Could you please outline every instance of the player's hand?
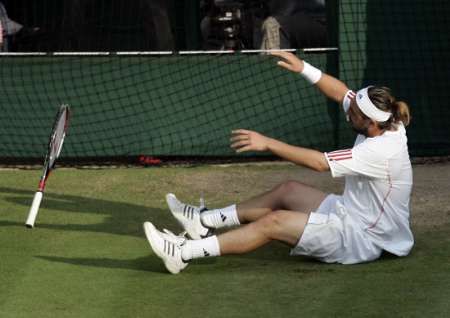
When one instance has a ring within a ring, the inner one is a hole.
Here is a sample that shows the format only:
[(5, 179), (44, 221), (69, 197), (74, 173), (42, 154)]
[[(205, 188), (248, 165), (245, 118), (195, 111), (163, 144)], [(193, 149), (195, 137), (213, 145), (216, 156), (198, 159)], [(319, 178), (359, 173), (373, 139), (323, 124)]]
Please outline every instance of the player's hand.
[(278, 61), (277, 64), (278, 65), (290, 71), (298, 73), (302, 73), (304, 65), (302, 60), (300, 59), (295, 55), (289, 52), (281, 51), (273, 51), (269, 53), (274, 56), (280, 57), (282, 60)]
[(238, 153), (250, 151), (256, 151), (260, 152), (268, 150), (268, 142), (270, 138), (267, 137), (254, 131), (246, 130), (242, 129), (232, 130), (232, 136), (230, 140), (231, 142), (231, 147)]

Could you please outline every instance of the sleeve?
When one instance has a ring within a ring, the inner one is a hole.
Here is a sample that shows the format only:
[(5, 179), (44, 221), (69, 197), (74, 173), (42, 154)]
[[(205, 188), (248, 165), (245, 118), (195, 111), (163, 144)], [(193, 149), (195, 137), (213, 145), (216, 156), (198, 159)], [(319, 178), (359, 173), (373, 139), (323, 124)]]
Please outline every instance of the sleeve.
[(363, 176), (371, 178), (375, 178), (384, 179), (388, 177), (388, 170), (387, 161), (375, 151), (369, 147), (364, 142), (351, 149), (346, 149), (325, 153), (326, 158), (330, 167), (331, 173), (334, 178), (346, 176)]

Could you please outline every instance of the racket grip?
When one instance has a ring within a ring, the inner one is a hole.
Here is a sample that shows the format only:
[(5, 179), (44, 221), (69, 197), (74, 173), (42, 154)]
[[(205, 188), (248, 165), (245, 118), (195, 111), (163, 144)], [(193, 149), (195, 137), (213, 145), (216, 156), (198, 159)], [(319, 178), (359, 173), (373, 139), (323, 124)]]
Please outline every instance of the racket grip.
[(26, 227), (31, 228), (33, 228), (43, 196), (43, 192), (39, 191), (37, 191), (34, 196), (33, 202), (29, 212), (28, 217), (26, 221)]

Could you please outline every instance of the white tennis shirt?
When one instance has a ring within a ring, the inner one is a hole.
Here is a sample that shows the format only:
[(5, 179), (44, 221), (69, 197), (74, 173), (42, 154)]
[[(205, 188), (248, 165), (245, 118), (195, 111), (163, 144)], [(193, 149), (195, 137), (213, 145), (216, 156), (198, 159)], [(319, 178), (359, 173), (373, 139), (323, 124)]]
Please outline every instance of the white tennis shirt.
[[(348, 215), (358, 222), (374, 244), (387, 251), (399, 256), (407, 255), (414, 244), (414, 239), (410, 228), (409, 217), (409, 210), (411, 190), (413, 181), (411, 165), (408, 152), (406, 130), (401, 122), (395, 131), (386, 131), (382, 135), (374, 137), (357, 136), (353, 148), (334, 151), (325, 154), (333, 177), (345, 177), (345, 189), (341, 199)], [(348, 109), (350, 102), (349, 92), (344, 99), (343, 104), (344, 110)]]

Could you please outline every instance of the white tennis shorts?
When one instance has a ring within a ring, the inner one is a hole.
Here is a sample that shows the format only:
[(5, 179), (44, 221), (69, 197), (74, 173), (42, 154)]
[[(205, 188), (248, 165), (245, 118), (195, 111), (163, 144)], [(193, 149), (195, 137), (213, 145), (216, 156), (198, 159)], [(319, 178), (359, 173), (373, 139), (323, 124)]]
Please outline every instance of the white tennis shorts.
[(295, 247), (291, 249), (291, 255), (306, 255), (327, 263), (333, 263), (352, 264), (366, 262), (378, 259), (382, 252), (382, 249), (376, 246), (371, 242), (359, 223), (347, 214), (342, 202), (341, 196), (330, 194), (325, 198), (316, 211), (310, 213), (309, 220), (299, 241)]

